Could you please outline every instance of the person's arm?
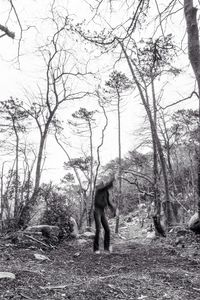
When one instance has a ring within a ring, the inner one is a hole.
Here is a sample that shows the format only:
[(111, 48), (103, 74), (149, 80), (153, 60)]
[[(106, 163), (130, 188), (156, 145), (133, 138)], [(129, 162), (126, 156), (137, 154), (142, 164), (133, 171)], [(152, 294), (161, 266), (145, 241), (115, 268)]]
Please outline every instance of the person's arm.
[(109, 196), (109, 192), (107, 190), (107, 201), (108, 205), (112, 212), (113, 212), (114, 216), (116, 216), (116, 208), (112, 201), (111, 201)]

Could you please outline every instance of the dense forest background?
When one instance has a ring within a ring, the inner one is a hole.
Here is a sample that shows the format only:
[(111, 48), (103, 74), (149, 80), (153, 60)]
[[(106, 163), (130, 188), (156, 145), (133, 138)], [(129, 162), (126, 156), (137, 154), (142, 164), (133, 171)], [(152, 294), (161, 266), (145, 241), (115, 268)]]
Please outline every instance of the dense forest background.
[[(0, 128), (1, 155), (0, 168), (0, 211), (1, 231), (24, 228), (44, 209), (41, 222), (64, 225), (72, 215), (80, 227), (91, 226), (95, 186), (99, 178), (105, 181), (112, 176), (116, 178), (111, 197), (123, 216), (133, 211), (143, 204), (159, 233), (160, 226), (165, 231), (174, 224), (187, 222), (200, 206), (200, 150), (199, 117), (200, 59), (198, 22), (199, 16), (199, 2), (190, 0), (180, 1), (151, 1), (147, 0), (133, 1), (77, 1), (76, 5), (71, 1), (50, 1), (42, 4), (37, 1), (13, 1), (4, 1), (0, 26), (1, 34), (1, 65), (12, 74), (9, 80), (1, 70), (2, 81), (5, 85), (2, 92), (0, 106), (1, 115)], [(56, 171), (60, 182), (54, 182), (47, 173), (60, 157), (63, 165)]]

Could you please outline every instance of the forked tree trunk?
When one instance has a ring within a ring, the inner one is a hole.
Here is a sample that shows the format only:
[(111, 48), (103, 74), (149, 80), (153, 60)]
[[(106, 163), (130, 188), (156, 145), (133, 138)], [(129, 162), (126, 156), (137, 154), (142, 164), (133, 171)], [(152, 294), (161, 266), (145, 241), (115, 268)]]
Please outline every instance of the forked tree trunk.
[(198, 142), (198, 182), (198, 188), (197, 186), (198, 194), (198, 209), (199, 219), (200, 217), (200, 52), (199, 35), (199, 31), (197, 21), (197, 8), (193, 6), (193, 0), (184, 0), (184, 12), (186, 21), (188, 37), (188, 53), (190, 62), (194, 72), (197, 83), (198, 88), (199, 108), (199, 120), (198, 124), (199, 128), (198, 133), (199, 131)]

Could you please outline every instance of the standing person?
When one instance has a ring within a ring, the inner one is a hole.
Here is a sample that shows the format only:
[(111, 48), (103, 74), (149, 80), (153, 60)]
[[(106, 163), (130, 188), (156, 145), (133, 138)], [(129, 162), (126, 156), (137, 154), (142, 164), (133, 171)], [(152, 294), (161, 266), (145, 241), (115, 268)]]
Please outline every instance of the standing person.
[(109, 194), (108, 190), (113, 187), (113, 184), (114, 178), (110, 180), (105, 184), (102, 182), (96, 186), (96, 190), (94, 202), (94, 212), (95, 228), (96, 230), (94, 240), (93, 249), (96, 254), (100, 254), (99, 247), (99, 241), (100, 237), (101, 225), (101, 223), (104, 229), (104, 249), (107, 253), (111, 252), (110, 243), (110, 230), (108, 222), (105, 214), (105, 210), (108, 206), (116, 216), (116, 210), (109, 198)]

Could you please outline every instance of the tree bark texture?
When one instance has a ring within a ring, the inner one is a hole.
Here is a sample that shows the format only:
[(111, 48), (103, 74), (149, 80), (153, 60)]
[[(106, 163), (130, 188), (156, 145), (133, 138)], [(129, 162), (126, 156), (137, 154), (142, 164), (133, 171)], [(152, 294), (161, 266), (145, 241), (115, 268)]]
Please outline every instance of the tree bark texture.
[(200, 51), (199, 36), (199, 32), (197, 20), (197, 8), (193, 6), (193, 0), (184, 0), (184, 12), (186, 21), (188, 37), (188, 53), (190, 62), (194, 72), (198, 87), (199, 109), (199, 122), (198, 126), (199, 126), (198, 157), (198, 188), (197, 186), (198, 194), (198, 209), (199, 219), (200, 217)]

